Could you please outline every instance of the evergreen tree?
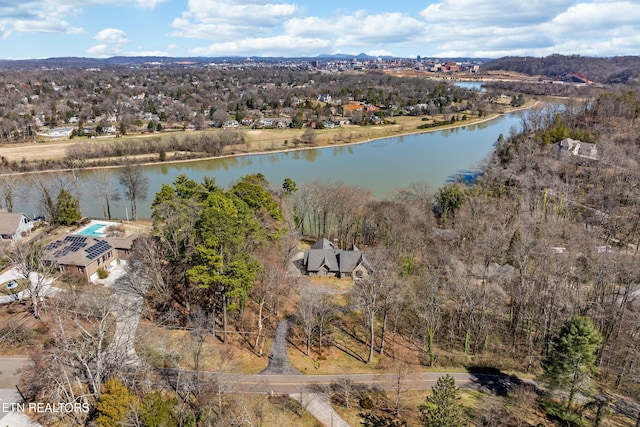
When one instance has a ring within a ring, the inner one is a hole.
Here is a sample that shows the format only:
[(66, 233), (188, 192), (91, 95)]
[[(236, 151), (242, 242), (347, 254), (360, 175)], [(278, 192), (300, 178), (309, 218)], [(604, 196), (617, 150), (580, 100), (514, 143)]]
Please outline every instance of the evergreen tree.
[(449, 427), (464, 426), (464, 420), (460, 402), (459, 389), (456, 387), (455, 380), (450, 374), (438, 378), (436, 385), (432, 389), (432, 394), (426, 398), (425, 404), (419, 406), (422, 425), (426, 427)]
[(550, 351), (543, 365), (545, 371), (544, 378), (552, 388), (564, 390), (568, 393), (567, 410), (571, 409), (576, 393), (590, 393), (592, 386), (592, 379), (597, 373), (596, 354), (602, 341), (601, 335), (588, 316), (574, 316), (566, 321), (556, 336), (552, 339)]
[(178, 411), (178, 404), (175, 398), (169, 398), (165, 399), (159, 392), (154, 392), (145, 396), (142, 402), (142, 407), (140, 413), (140, 417), (144, 425), (148, 427), (170, 427), (179, 426), (179, 419), (177, 415)]
[(459, 183), (454, 183), (450, 184), (447, 184), (439, 189), (435, 196), (435, 203), (436, 213), (443, 223), (446, 223), (449, 216), (454, 217), (456, 212), (462, 204), (465, 197), (465, 189), (463, 185)]
[(83, 217), (80, 209), (79, 200), (66, 190), (62, 189), (58, 195), (53, 214), (53, 223), (60, 225), (70, 225), (78, 221)]
[(286, 195), (290, 195), (297, 191), (298, 189), (297, 184), (290, 178), (288, 177), (284, 179), (284, 181), (282, 187)]
[(98, 427), (109, 427), (122, 426), (125, 421), (130, 411), (130, 402), (132, 397), (126, 386), (116, 377), (113, 377), (104, 383), (102, 392), (97, 407), (97, 417), (96, 422)]

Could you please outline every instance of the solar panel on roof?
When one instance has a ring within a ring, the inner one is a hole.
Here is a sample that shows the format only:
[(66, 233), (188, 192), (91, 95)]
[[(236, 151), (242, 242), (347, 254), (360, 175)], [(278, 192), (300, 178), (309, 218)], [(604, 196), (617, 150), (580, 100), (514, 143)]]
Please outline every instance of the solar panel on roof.
[(113, 248), (108, 242), (100, 240), (93, 245), (86, 249), (85, 250), (88, 258), (93, 260), (102, 254)]

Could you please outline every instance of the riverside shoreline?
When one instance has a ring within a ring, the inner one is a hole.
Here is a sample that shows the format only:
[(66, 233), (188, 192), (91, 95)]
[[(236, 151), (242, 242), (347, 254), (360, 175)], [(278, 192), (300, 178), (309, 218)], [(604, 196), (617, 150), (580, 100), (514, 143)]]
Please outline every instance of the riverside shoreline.
[[(484, 117), (457, 122), (453, 124), (424, 129), (415, 129), (402, 130), (402, 125), (397, 132), (378, 136), (358, 138), (351, 142), (327, 142), (306, 146), (271, 149), (257, 149), (256, 151), (236, 152), (221, 155), (159, 161), (142, 161), (138, 164), (143, 166), (158, 165), (164, 165), (221, 159), (284, 153), (317, 149), (322, 149), (358, 145), (384, 139), (401, 137), (407, 135), (424, 134), (453, 129), (485, 123), (514, 112), (534, 108), (543, 102), (539, 101), (532, 101), (519, 108), (509, 108), (506, 112), (490, 114)], [(75, 171), (87, 171), (103, 169), (112, 169), (124, 167), (125, 163), (112, 165), (92, 166), (77, 168), (61, 168), (5, 173), (0, 176), (17, 175), (26, 175), (38, 173), (68, 172)], [(255, 146), (266, 141), (257, 140)], [(4, 155), (1, 145), (0, 147), (0, 156)], [(38, 162), (45, 162), (52, 159), (43, 159)], [(352, 131), (359, 128), (345, 128)], [(386, 126), (399, 126), (391, 124)], [(47, 144), (42, 144), (44, 149)]]

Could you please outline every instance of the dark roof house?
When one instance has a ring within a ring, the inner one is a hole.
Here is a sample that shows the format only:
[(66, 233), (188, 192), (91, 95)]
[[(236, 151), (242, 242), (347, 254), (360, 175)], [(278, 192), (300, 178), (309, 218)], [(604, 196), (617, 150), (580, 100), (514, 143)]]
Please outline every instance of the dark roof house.
[(368, 270), (366, 261), (363, 253), (354, 245), (348, 250), (341, 250), (336, 248), (335, 245), (326, 239), (321, 239), (312, 246), (304, 255), (304, 265), (307, 272), (310, 276), (325, 276), (343, 278), (350, 278), (357, 279), (368, 275)]

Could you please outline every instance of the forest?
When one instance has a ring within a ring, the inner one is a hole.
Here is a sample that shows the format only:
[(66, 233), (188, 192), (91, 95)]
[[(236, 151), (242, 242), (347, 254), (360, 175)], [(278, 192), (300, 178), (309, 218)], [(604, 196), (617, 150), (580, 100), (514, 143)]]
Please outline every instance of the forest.
[(576, 73), (586, 76), (591, 81), (604, 84), (631, 84), (639, 78), (638, 67), (640, 59), (636, 56), (629, 56), (602, 58), (595, 58), (576, 55), (566, 55), (555, 54), (545, 57), (505, 57), (489, 61), (483, 68), (487, 70), (504, 70), (515, 71), (533, 76), (537, 75), (559, 80), (566, 80), (567, 76)]

